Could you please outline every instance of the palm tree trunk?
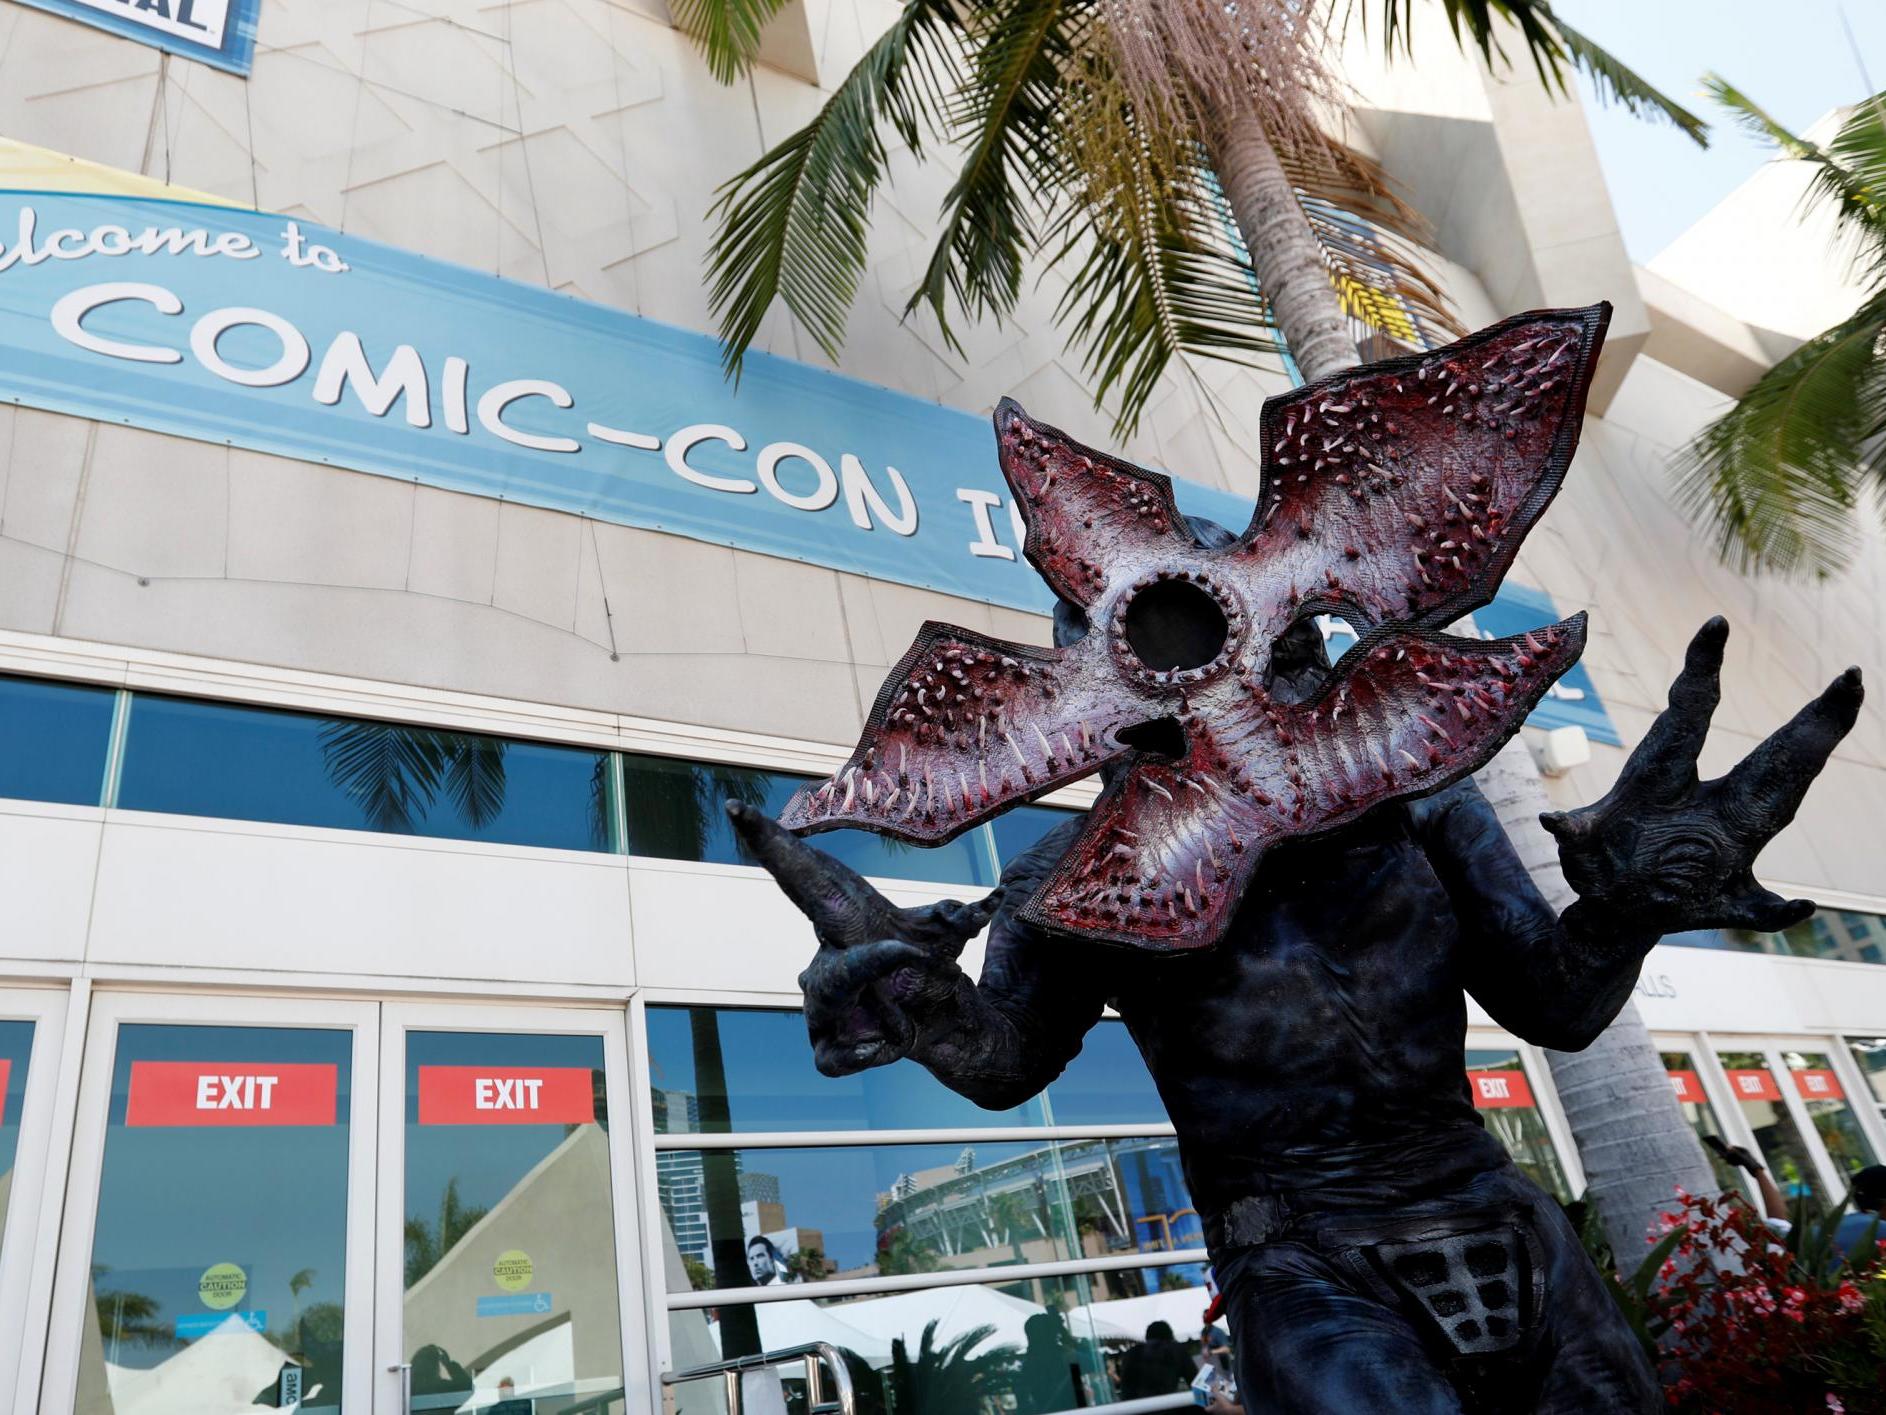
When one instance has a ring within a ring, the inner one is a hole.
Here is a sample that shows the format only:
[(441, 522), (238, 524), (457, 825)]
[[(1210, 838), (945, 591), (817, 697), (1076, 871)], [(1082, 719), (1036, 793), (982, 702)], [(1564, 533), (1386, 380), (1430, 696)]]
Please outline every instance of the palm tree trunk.
[[(1596, 1205), (1617, 1257), (1628, 1272), (1645, 1249), (1643, 1238), (1658, 1213), (1671, 1207), (1676, 1186), (1704, 1194), (1717, 1187), (1703, 1150), (1683, 1115), (1643, 1021), (1632, 1002), (1583, 1053), (1547, 1052), (1557, 1090), (1587, 1174), (1589, 1199)], [(1246, 113), (1228, 113), (1207, 125), (1207, 147), (1277, 328), (1306, 381), (1315, 381), (1357, 364), (1357, 351), (1320, 249), (1282, 164), (1261, 123)], [(1544, 896), (1560, 910), (1574, 898), (1559, 869), (1555, 845), (1536, 819), (1550, 804), (1529, 753), (1517, 738), (1476, 777)]]
[(1207, 126), (1207, 143), (1218, 178), (1250, 256), (1257, 283), (1270, 307), (1273, 321), (1305, 381), (1315, 381), (1356, 364), (1357, 351), (1334, 286), (1330, 282), (1320, 246), (1305, 217), (1293, 187), (1262, 124), (1247, 111), (1224, 113)]

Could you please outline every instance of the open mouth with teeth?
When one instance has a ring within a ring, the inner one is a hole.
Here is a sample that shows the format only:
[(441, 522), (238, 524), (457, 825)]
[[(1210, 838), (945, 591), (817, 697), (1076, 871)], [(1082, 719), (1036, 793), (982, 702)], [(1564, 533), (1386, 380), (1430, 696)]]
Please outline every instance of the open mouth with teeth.
[[(1583, 615), (1509, 640), (1450, 637), (1440, 628), (1487, 602), (1567, 470), (1609, 309), (1522, 315), (1441, 350), (1358, 369), (1267, 402), (1262, 417), (1264, 480), (1251, 526), (1223, 548), (1200, 547), (1177, 509), (1168, 479), (1082, 446), (1004, 401), (995, 416), (1000, 462), (1029, 528), (1024, 553), (1057, 593), (1085, 612), (1091, 632), (1063, 649), (1037, 649), (930, 622), (888, 678), (846, 767), (794, 796), (781, 820), (801, 832), (856, 826), (934, 845), (1015, 806), (1118, 761), (1076, 844), (1023, 909), (1023, 918), (1061, 932), (1163, 951), (1206, 947), (1220, 939), (1262, 853), (1279, 840), (1334, 829), (1378, 805), (1435, 791), (1488, 761), (1584, 647)], [(1325, 612), (1366, 628), (1334, 670), (1310, 647), (1314, 616)]]

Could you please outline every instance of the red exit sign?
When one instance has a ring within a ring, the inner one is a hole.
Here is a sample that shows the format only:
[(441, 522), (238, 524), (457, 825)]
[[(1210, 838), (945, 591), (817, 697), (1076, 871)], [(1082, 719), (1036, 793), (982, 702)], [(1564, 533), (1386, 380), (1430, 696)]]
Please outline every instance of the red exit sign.
[(595, 1120), (592, 1070), (579, 1067), (504, 1067), (448, 1065), (421, 1065), (418, 1077), (418, 1124), (435, 1125), (578, 1124)]
[(338, 1067), (331, 1063), (264, 1063), (136, 1061), (131, 1064), (125, 1124), (135, 1127), (215, 1126), (330, 1126), (336, 1122)]

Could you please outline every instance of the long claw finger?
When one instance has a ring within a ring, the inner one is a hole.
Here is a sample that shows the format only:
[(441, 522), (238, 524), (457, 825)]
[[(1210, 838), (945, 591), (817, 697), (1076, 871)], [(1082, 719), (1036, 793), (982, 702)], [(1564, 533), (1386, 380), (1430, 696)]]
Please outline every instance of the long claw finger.
[(1745, 929), (1757, 932), (1778, 933), (1803, 922), (1815, 912), (1816, 906), (1810, 899), (1789, 899), (1752, 883), (1739, 895), (1727, 901), (1728, 911), (1722, 922), (1725, 926)]
[(1696, 783), (1695, 764), (1706, 739), (1713, 714), (1720, 701), (1720, 671), (1729, 630), (1726, 619), (1716, 615), (1702, 625), (1687, 648), (1684, 667), (1671, 686), (1666, 707), (1629, 758), (1621, 776), (1623, 781), (1648, 792), (1653, 798), (1667, 799), (1691, 789)]
[(747, 853), (773, 876), (790, 900), (809, 918), (822, 938), (839, 938), (859, 922), (870, 902), (881, 897), (849, 867), (803, 841), (764, 813), (744, 803), (730, 800), (725, 803), (726, 812)]
[(1721, 783), (1736, 817), (1754, 823), (1760, 839), (1767, 839), (1791, 821), (1806, 792), (1836, 746), (1854, 726), (1864, 695), (1860, 669), (1851, 666), (1822, 693), (1755, 749)]
[(1560, 843), (1569, 844), (1581, 841), (1591, 833), (1593, 816), (1588, 812), (1547, 811), (1539, 816), (1540, 825)]

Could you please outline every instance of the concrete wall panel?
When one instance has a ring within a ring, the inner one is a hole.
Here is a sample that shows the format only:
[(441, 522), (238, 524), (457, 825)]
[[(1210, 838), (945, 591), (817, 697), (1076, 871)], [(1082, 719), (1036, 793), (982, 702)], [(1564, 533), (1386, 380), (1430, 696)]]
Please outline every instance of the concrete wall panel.
[(295, 974), (343, 974), (630, 987), (632, 982), (625, 866), (621, 857), (485, 848), (458, 842), (411, 841), (361, 833), (208, 821), (125, 812), (112, 814), (99, 854), (99, 883), (88, 957), (94, 964), (254, 970), (292, 981)]

